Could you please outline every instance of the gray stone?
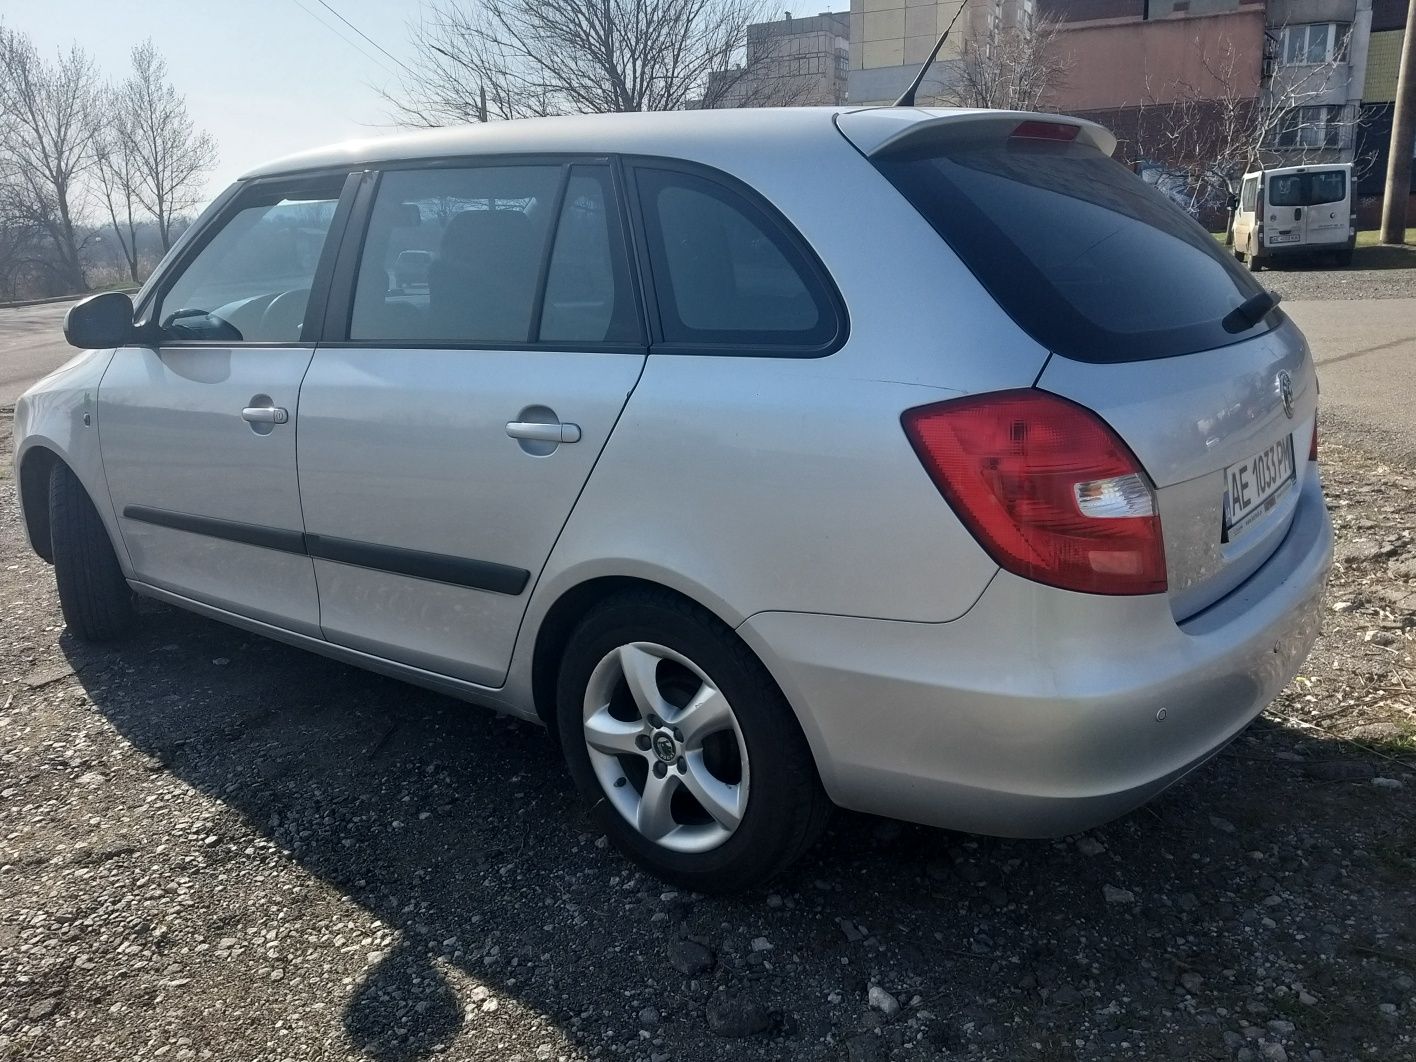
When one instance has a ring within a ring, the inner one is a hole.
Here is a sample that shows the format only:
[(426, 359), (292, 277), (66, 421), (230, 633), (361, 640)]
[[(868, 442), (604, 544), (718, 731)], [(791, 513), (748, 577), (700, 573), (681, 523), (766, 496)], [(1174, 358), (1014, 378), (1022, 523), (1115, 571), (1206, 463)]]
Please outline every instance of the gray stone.
[(740, 997), (718, 994), (706, 1006), (706, 1018), (709, 1031), (714, 1035), (725, 1038), (742, 1038), (766, 1032), (772, 1026), (772, 1019), (767, 1009), (757, 1002)]
[(881, 1012), (887, 1017), (893, 1017), (900, 1012), (900, 1004), (894, 996), (879, 986), (873, 984), (868, 991), (868, 1003), (870, 1007)]
[(1308, 764), (1304, 769), (1304, 773), (1311, 778), (1322, 781), (1367, 781), (1376, 775), (1375, 769), (1369, 764), (1356, 760), (1327, 760)]
[(668, 951), (668, 958), (671, 965), (682, 974), (691, 977), (698, 976), (713, 970), (714, 958), (712, 952), (702, 945), (690, 940), (678, 940), (670, 944)]

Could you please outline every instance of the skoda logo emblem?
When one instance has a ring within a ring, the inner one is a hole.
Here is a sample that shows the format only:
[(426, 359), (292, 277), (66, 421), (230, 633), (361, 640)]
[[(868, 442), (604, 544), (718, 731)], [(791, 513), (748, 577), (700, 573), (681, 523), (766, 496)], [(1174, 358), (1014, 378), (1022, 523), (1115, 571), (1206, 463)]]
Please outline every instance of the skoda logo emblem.
[(1277, 376), (1277, 386), (1285, 415), (1291, 419), (1294, 414), (1294, 403), (1293, 384), (1290, 374), (1286, 371), (1280, 371)]
[(672, 736), (665, 731), (659, 731), (653, 736), (652, 745), (653, 750), (658, 759), (665, 763), (673, 763), (677, 758), (676, 744)]

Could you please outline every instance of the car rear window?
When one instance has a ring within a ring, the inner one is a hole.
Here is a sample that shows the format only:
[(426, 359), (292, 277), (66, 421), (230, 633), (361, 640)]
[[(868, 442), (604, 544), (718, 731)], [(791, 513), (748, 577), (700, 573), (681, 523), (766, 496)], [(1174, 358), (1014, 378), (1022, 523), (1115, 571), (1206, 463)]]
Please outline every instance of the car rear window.
[(1341, 201), (1346, 197), (1346, 172), (1339, 170), (1333, 170), (1298, 174), (1282, 174), (1270, 176), (1268, 184), (1268, 203), (1273, 206), (1296, 207), (1317, 205)]
[(1064, 356), (1091, 362), (1127, 362), (1174, 356), (1223, 346), (1261, 334), (1277, 319), (1272, 314), (1250, 330), (1233, 335), (1221, 325), (1226, 315), (1262, 289), (1221, 244), (1179, 208), (1117, 162), (1088, 145), (1014, 138), (916, 150), (874, 160), (879, 169), (949, 244), (1005, 311), (1042, 345)]

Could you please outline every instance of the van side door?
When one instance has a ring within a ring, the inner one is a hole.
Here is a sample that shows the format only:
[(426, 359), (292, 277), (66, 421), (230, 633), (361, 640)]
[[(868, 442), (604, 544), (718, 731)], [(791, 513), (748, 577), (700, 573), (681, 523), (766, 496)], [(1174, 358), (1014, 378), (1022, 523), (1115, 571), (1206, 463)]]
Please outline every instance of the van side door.
[(1260, 176), (1256, 174), (1245, 177), (1242, 182), (1234, 222), (1234, 247), (1242, 252), (1247, 250), (1250, 237), (1257, 224), (1256, 211)]
[(485, 686), (501, 685), (532, 587), (642, 371), (646, 356), (643, 316), (630, 266), (617, 174), (609, 160), (457, 161), (389, 169), (370, 176), (355, 213), (364, 238), (347, 240), (338, 268), (323, 340), (316, 351), (300, 396), (299, 479), (309, 549), (318, 581), (321, 628), (330, 642)]

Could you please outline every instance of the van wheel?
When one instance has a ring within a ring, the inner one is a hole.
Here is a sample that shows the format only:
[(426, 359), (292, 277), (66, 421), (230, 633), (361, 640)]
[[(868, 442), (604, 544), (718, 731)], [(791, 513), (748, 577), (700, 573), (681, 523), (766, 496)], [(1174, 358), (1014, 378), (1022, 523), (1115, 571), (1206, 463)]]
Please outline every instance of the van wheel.
[(1250, 252), (1247, 257), (1247, 263), (1248, 269), (1252, 272), (1259, 272), (1264, 266), (1267, 261), (1255, 253)]
[(1237, 247), (1234, 247), (1232, 252), (1235, 259), (1241, 263), (1245, 261), (1246, 257), (1245, 253)]
[(1338, 268), (1351, 268), (1354, 257), (1354, 252), (1350, 249), (1335, 253), (1333, 259), (1334, 265)]
[(65, 465), (57, 462), (51, 472), (48, 498), (52, 553), (61, 608), (68, 629), (81, 641), (97, 643), (115, 641), (129, 632), (136, 618), (134, 596), (122, 574), (110, 538), (88, 494), (74, 473)]
[(673, 595), (644, 592), (613, 598), (592, 610), (571, 636), (560, 669), (557, 693), (558, 729), (572, 778), (616, 847), (653, 874), (687, 888), (710, 893), (746, 890), (775, 876), (805, 853), (822, 831), (831, 810), (807, 743), (788, 704), (759, 660), (717, 619)]

